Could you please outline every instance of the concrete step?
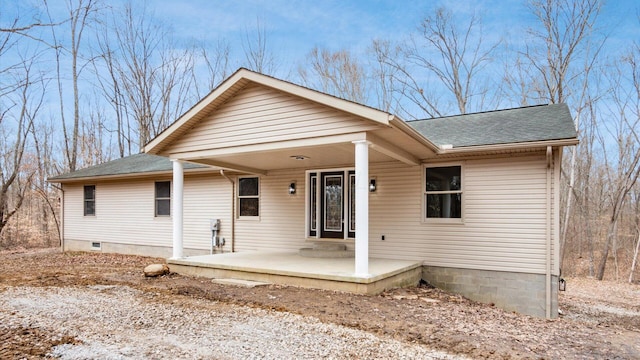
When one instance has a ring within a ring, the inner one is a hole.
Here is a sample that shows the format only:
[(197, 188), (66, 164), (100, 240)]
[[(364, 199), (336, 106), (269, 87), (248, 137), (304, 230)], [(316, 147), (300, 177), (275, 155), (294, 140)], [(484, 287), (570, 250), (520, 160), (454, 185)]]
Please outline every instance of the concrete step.
[(329, 242), (315, 242), (313, 246), (313, 249), (320, 250), (341, 251), (343, 251), (347, 249), (347, 248), (346, 244), (341, 243)]

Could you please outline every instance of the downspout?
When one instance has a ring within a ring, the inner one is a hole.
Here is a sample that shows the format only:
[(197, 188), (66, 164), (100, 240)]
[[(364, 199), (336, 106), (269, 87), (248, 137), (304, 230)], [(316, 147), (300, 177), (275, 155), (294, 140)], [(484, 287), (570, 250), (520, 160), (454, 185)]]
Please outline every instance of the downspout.
[[(61, 252), (64, 252), (64, 196), (65, 192), (64, 190), (64, 186), (61, 182), (60, 187), (54, 184), (50, 184), (55, 188), (61, 191), (60, 206), (60, 219), (59, 223), (56, 221), (58, 228), (59, 226), (58, 232)], [(53, 206), (49, 203), (49, 204), (53, 212)], [(55, 211), (53, 214), (55, 221)]]
[(64, 235), (65, 225), (64, 210), (65, 196), (64, 185), (61, 184), (60, 188), (61, 192), (61, 203), (60, 208), (61, 206), (60, 217), (60, 242), (61, 250), (63, 253), (65, 249), (64, 246), (65, 237)]
[(547, 146), (546, 155), (546, 161), (547, 165), (546, 172), (546, 270), (545, 268), (546, 275), (545, 279), (546, 287), (546, 318), (551, 318), (551, 215), (552, 217), (551, 206), (552, 201), (551, 196), (552, 175), (553, 151), (551, 146)]
[(220, 175), (222, 176), (229, 181), (232, 185), (232, 193), (231, 191), (232, 198), (231, 205), (232, 203), (231, 224), (231, 252), (235, 252), (235, 182), (225, 174), (223, 169), (220, 170)]

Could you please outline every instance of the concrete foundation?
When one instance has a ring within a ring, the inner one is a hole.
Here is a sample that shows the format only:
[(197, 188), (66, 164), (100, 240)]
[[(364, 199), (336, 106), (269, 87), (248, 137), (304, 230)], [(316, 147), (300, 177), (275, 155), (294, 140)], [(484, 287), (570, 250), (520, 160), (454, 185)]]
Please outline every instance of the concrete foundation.
[[(149, 246), (141, 245), (122, 244), (106, 242), (101, 242), (99, 250), (92, 247), (92, 242), (84, 240), (73, 240), (65, 239), (64, 244), (63, 251), (75, 251), (98, 252), (145, 256), (154, 257), (168, 258), (172, 256), (172, 247)], [(185, 248), (184, 251), (185, 256), (192, 256), (210, 254), (207, 250)]]
[[(422, 278), (434, 286), (442, 289), (460, 294), (475, 301), (494, 304), (498, 307), (506, 310), (539, 317), (546, 318), (546, 289), (545, 282), (546, 276), (542, 274), (534, 274), (507, 272), (452, 268), (428, 266), (423, 266)], [(558, 314), (558, 276), (551, 276), (551, 318), (556, 318)]]
[[(546, 296), (545, 275), (429, 266), (422, 266), (418, 263), (381, 268), (379, 272), (370, 277), (357, 277), (346, 274), (353, 271), (353, 258), (316, 259), (289, 255), (262, 268), (258, 267), (258, 259), (240, 260), (234, 255), (233, 261), (229, 263), (220, 262), (219, 253), (209, 261), (192, 257), (209, 254), (209, 250), (184, 248), (185, 259), (168, 260), (171, 270), (182, 274), (208, 277), (241, 279), (366, 294), (376, 294), (393, 287), (415, 286), (420, 278), (439, 288), (459, 294), (476, 301), (495, 304), (498, 308), (538, 317), (546, 317)], [(93, 248), (91, 242), (65, 239), (63, 251), (77, 251), (115, 253), (168, 258), (172, 256), (172, 247), (166, 247), (135, 245), (101, 242), (99, 249)], [(558, 317), (558, 276), (551, 276), (551, 318)], [(377, 261), (393, 263), (395, 261), (378, 259)], [(290, 263), (295, 257), (299, 263)], [(375, 269), (376, 264), (374, 260), (371, 271)]]

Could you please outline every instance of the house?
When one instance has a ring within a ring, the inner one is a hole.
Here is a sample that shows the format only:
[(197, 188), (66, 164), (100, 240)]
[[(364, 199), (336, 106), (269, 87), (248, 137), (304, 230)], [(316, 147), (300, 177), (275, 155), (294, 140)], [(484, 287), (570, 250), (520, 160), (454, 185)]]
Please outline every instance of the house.
[(203, 265), (187, 261), (215, 251), (211, 262), (237, 254), (264, 253), (250, 261), (269, 259), (269, 251), (318, 251), (320, 265), (326, 252), (347, 258), (351, 273), (338, 281), (373, 281), (372, 267), (383, 260), (408, 261), (418, 265), (406, 269), (432, 284), (480, 301), (489, 302), (506, 309), (543, 317), (557, 317), (557, 284), (559, 273), (559, 216), (560, 178), (563, 147), (578, 144), (577, 135), (568, 107), (561, 103), (406, 122), (395, 115), (241, 68), (143, 148), (143, 153), (48, 179), (63, 187), (63, 250), (91, 250), (170, 257), (176, 267), (185, 270)]

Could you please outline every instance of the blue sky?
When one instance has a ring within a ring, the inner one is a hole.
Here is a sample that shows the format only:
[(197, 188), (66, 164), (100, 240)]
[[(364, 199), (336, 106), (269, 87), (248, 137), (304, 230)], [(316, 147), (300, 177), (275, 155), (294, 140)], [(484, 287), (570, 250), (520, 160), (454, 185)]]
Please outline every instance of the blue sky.
[[(174, 28), (176, 36), (192, 37), (205, 41), (222, 38), (238, 46), (247, 32), (253, 30), (258, 20), (266, 28), (268, 41), (271, 51), (284, 61), (298, 61), (315, 46), (336, 50), (345, 48), (357, 53), (362, 52), (374, 38), (398, 40), (405, 38), (417, 29), (420, 21), (440, 6), (448, 7), (457, 15), (470, 15), (475, 11), (482, 17), (486, 35), (489, 39), (505, 37), (514, 43), (524, 38), (522, 30), (535, 20), (525, 7), (524, 1), (516, 0), (489, 1), (414, 1), (381, 0), (363, 1), (339, 1), (335, 0), (319, 1), (298, 0), (294, 1), (280, 0), (219, 1), (197, 0), (188, 1), (157, 0), (148, 2), (150, 9), (154, 9), (156, 17)], [(628, 0), (615, 0), (605, 4), (600, 19), (601, 31), (612, 34), (609, 42), (613, 50), (621, 44), (640, 39), (640, 3)]]
[[(335, 51), (343, 49), (349, 50), (356, 57), (364, 58), (373, 39), (390, 40), (394, 43), (398, 43), (416, 34), (422, 20), (433, 13), (439, 7), (445, 7), (453, 12), (454, 17), (463, 19), (475, 13), (482, 19), (484, 42), (488, 44), (500, 41), (514, 49), (520, 49), (527, 40), (527, 29), (536, 25), (536, 20), (527, 7), (526, 0), (488, 0), (482, 1), (442, 0), (438, 1), (358, 0), (353, 1), (327, 0), (247, 0), (243, 1), (211, 0), (146, 0), (148, 16), (170, 29), (178, 44), (188, 46), (195, 41), (212, 45), (220, 41), (226, 41), (231, 47), (230, 72), (243, 65), (243, 45), (247, 36), (254, 37), (257, 22), (266, 29), (268, 51), (273, 55), (278, 65), (273, 75), (296, 82), (300, 81), (297, 72), (298, 67), (305, 66), (305, 56), (315, 47)], [(640, 41), (640, 2), (628, 0), (613, 0), (604, 4), (598, 22), (597, 32), (608, 37), (604, 52), (606, 56), (617, 57), (634, 43)], [(43, 0), (0, 0), (0, 24), (5, 25), (18, 14), (26, 24), (37, 10), (30, 9)], [(66, 17), (66, 0), (48, 0), (53, 18), (60, 20)], [(122, 7), (128, 0), (101, 0), (102, 6)], [(496, 79), (504, 72), (503, 65), (495, 65), (494, 74)], [(83, 40), (83, 46), (90, 46), (94, 34), (88, 33)], [(50, 35), (50, 29), (44, 28), (39, 36), (45, 38)], [(511, 107), (519, 104), (505, 103), (500, 107)], [(434, 82), (424, 77), (424, 82), (433, 86)], [(144, 2), (135, 0), (134, 4), (141, 7)], [(68, 35), (60, 33), (58, 38), (67, 39)], [(455, 109), (446, 109), (445, 113), (455, 113)], [(6, 57), (0, 60), (4, 62), (10, 60)]]
[[(277, 76), (287, 77), (305, 57), (314, 46), (331, 50), (346, 49), (357, 55), (363, 54), (373, 39), (403, 40), (415, 33), (421, 21), (439, 7), (443, 6), (453, 11), (454, 16), (469, 16), (475, 12), (482, 18), (486, 43), (502, 40), (514, 44), (526, 41), (526, 29), (536, 21), (527, 9), (525, 0), (486, 0), (482, 1), (448, 0), (433, 1), (429, 0), (408, 1), (390, 0), (312, 0), (181, 0), (147, 0), (146, 4), (155, 19), (172, 29), (176, 39), (184, 43), (198, 41), (213, 43), (223, 39), (231, 44), (233, 58), (242, 57), (242, 43), (247, 33), (252, 34), (258, 21), (266, 30), (269, 50), (281, 64)], [(640, 42), (640, 3), (632, 0), (613, 0), (605, 3), (599, 20), (600, 32), (609, 36), (606, 46), (609, 53), (614, 53), (629, 46), (635, 40)], [(0, 23), (5, 24), (14, 17), (19, 8), (21, 16), (29, 15), (28, 8), (31, 4), (38, 4), (42, 0), (0, 0)], [(48, 0), (54, 18), (65, 18), (67, 0)], [(120, 6), (129, 0), (103, 0), (102, 4)], [(134, 4), (139, 5), (143, 2), (135, 0)]]
[[(363, 59), (373, 39), (389, 40), (397, 44), (416, 34), (422, 20), (433, 14), (437, 8), (444, 7), (453, 12), (454, 18), (464, 19), (475, 13), (482, 19), (485, 43), (494, 43), (499, 40), (512, 49), (521, 49), (528, 40), (527, 29), (537, 25), (536, 20), (526, 6), (527, 0), (487, 0), (483, 1), (429, 0), (402, 1), (398, 0), (312, 0), (181, 0), (98, 0), (101, 5), (119, 7), (130, 1), (137, 7), (146, 3), (149, 16), (170, 29), (178, 45), (187, 47), (196, 41), (206, 44), (215, 44), (220, 41), (228, 43), (231, 49), (229, 72), (243, 65), (243, 43), (247, 35), (254, 37), (257, 21), (266, 29), (268, 50), (279, 64), (272, 75), (299, 83), (297, 68), (305, 65), (305, 57), (315, 47), (334, 51), (346, 49), (354, 56)], [(640, 2), (629, 0), (611, 0), (604, 4), (597, 23), (597, 33), (607, 38), (603, 52), (609, 58), (619, 58), (635, 42), (640, 42)], [(20, 17), (19, 25), (31, 23), (44, 0), (0, 0), (0, 27), (8, 26), (14, 18)], [(97, 107), (109, 108), (103, 104), (95, 105), (95, 75), (86, 67), (80, 83), (83, 116)], [(485, 80), (497, 83), (512, 64), (514, 51), (511, 54), (496, 52), (496, 61)], [(60, 117), (59, 102), (55, 82), (49, 82), (47, 92), (45, 116), (54, 119)], [(47, 0), (53, 18), (60, 22), (67, 17), (67, 0)], [(55, 74), (55, 61), (49, 48), (40, 64), (46, 73)], [(442, 94), (436, 81), (426, 75), (413, 73), (424, 87), (434, 89), (436, 94)], [(16, 50), (25, 53), (36, 48), (44, 53), (46, 46), (34, 41), (21, 41)], [(91, 56), (89, 49), (96, 33), (87, 32), (82, 44), (85, 64)], [(505, 108), (522, 105), (512, 99), (501, 97), (494, 106)], [(48, 40), (51, 35), (51, 28), (35, 29), (32, 35)], [(68, 42), (68, 23), (56, 28), (58, 38)], [(448, 99), (442, 114), (458, 114), (456, 106)], [(15, 52), (0, 58), (0, 68), (16, 59)], [(427, 117), (410, 104), (407, 113), (419, 117)], [(63, 82), (70, 80), (68, 61), (63, 67)], [(485, 111), (495, 108), (479, 104), (468, 111)], [(69, 97), (72, 92), (65, 91), (65, 113), (71, 109)], [(575, 102), (569, 104), (570, 108), (577, 106)]]

